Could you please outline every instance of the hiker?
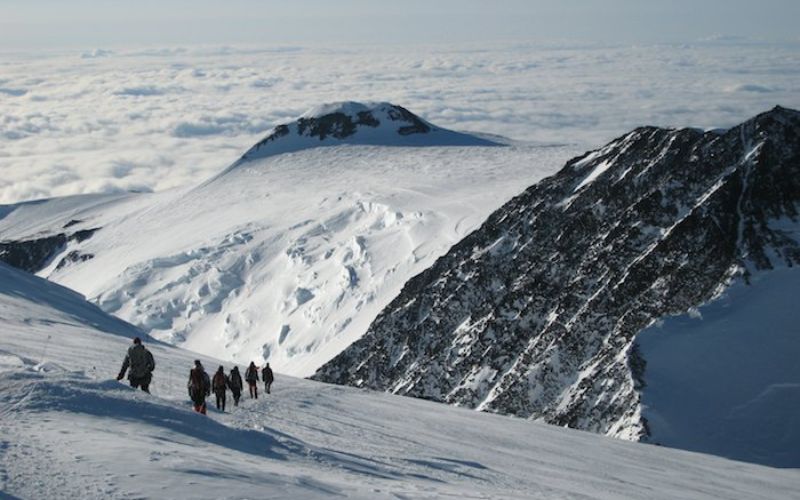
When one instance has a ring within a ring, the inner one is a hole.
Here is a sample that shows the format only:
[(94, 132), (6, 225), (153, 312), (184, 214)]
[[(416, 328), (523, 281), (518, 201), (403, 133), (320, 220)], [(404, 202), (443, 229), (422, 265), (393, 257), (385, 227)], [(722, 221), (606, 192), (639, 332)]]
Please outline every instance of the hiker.
[(129, 347), (121, 368), (116, 380), (121, 381), (129, 367), (128, 378), (131, 387), (136, 388), (140, 387), (145, 392), (149, 393), (149, 388), (152, 378), (152, 372), (155, 368), (155, 363), (152, 354), (143, 346), (139, 337), (133, 338), (133, 345)]
[(238, 367), (234, 367), (231, 371), (228, 380), (228, 386), (232, 393), (234, 401), (234, 406), (238, 406), (238, 404), (243, 386), (243, 382), (241, 376), (239, 372)]
[(204, 415), (207, 413), (207, 409), (205, 400), (206, 396), (210, 395), (211, 384), (208, 376), (199, 360), (195, 360), (195, 367), (190, 370), (189, 380), (187, 386), (189, 390), (189, 394), (193, 403), (195, 411)]
[(228, 383), (228, 377), (225, 375), (223, 366), (219, 366), (219, 367), (212, 380), (212, 389), (216, 397), (216, 406), (218, 410), (225, 411), (226, 395), (226, 390)]
[(245, 373), (245, 380), (247, 381), (249, 388), (250, 397), (256, 399), (258, 398), (257, 389), (258, 373), (258, 369), (252, 361), (251, 362)]
[(270, 395), (271, 386), (274, 380), (274, 375), (268, 363), (267, 362), (262, 371), (262, 379), (265, 384), (265, 392)]

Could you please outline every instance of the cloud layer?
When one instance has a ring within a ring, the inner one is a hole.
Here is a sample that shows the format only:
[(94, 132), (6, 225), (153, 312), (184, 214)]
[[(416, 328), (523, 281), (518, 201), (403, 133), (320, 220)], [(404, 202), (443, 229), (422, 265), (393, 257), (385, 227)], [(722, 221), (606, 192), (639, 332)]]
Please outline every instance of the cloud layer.
[(638, 125), (728, 127), (777, 104), (800, 108), (800, 52), (798, 44), (776, 45), (713, 40), (686, 45), (622, 46), (523, 45), (382, 47), (174, 48), (139, 50), (102, 50), (55, 54), (6, 54), (0, 61), (0, 203), (89, 192), (125, 190), (161, 190), (198, 183), (222, 170), (276, 124), (292, 119), (319, 103), (342, 100), (390, 101), (404, 106), (436, 124), (450, 128), (499, 134), (522, 140), (576, 143), (586, 148), (598, 146)]

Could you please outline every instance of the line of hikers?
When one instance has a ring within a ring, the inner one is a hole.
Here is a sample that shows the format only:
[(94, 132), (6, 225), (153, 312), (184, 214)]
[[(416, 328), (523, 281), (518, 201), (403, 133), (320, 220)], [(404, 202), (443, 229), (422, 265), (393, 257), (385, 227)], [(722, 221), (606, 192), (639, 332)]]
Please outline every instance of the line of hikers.
[[(216, 408), (224, 412), (226, 401), (226, 390), (230, 388), (234, 399), (234, 406), (238, 406), (243, 386), (242, 378), (237, 367), (232, 368), (229, 375), (224, 374), (224, 367), (220, 365), (212, 380), (208, 376), (199, 359), (194, 361), (195, 366), (191, 369), (187, 386), (195, 411), (206, 415), (206, 404), (205, 400), (213, 391), (216, 397)], [(128, 350), (116, 380), (122, 380), (127, 370), (129, 383), (134, 388), (139, 388), (148, 393), (155, 365), (153, 355), (142, 345), (140, 337), (136, 337)], [(258, 392), (259, 368), (252, 361), (246, 370), (244, 380), (248, 383), (250, 397), (258, 399)], [(271, 386), (274, 380), (274, 375), (268, 362), (261, 371), (261, 379), (264, 383), (266, 394), (271, 394)]]
[[(242, 378), (237, 367), (232, 368), (229, 375), (225, 374), (223, 365), (219, 367), (211, 380), (199, 360), (195, 360), (195, 366), (190, 371), (187, 387), (194, 406), (194, 410), (206, 415), (206, 404), (205, 399), (213, 392), (216, 398), (216, 408), (224, 412), (226, 404), (226, 390), (230, 388), (234, 401), (234, 406), (238, 406), (243, 386)], [(245, 380), (248, 384), (250, 397), (258, 399), (258, 392), (259, 368), (252, 361), (245, 373)], [(265, 385), (265, 391), (269, 394), (275, 377), (268, 362), (261, 371), (261, 378)]]

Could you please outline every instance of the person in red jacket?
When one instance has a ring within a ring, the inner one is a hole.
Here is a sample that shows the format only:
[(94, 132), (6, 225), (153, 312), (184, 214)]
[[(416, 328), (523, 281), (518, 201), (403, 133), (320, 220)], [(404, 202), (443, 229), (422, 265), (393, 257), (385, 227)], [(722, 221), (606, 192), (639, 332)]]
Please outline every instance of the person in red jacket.
[(258, 379), (258, 369), (252, 360), (245, 374), (245, 380), (247, 381), (249, 388), (250, 397), (257, 399), (258, 397), (257, 385)]

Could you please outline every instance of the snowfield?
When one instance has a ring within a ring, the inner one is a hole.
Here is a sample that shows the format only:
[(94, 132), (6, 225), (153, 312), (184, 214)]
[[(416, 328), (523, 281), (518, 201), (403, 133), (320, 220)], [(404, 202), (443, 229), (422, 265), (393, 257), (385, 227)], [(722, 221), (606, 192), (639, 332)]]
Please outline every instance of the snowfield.
[(577, 152), (569, 146), (512, 143), (500, 146), (485, 139), (441, 129), (384, 102), (368, 107), (353, 102), (318, 108), (283, 128), (277, 126), (264, 141), (219, 175), (192, 188), (161, 193), (94, 195), (60, 198), (0, 207), (0, 234), (3, 240), (26, 240), (59, 233), (100, 228), (89, 239), (69, 241), (38, 274), (84, 294), (93, 303), (168, 343), (240, 363), (268, 360), (279, 372), (306, 377), (358, 338), (409, 278), (425, 269), (505, 201), (555, 170)]
[[(112, 380), (136, 329), (100, 311), (73, 292), (0, 263), (0, 498), (439, 498), (524, 498), (783, 499), (800, 497), (800, 475), (797, 470), (772, 469), (699, 454), (627, 442), (581, 432), (407, 398), (312, 382), (278, 374), (272, 395), (258, 400), (243, 399), (242, 405), (225, 415), (210, 408), (208, 418), (192, 413), (184, 384), (195, 354), (145, 338), (157, 361), (151, 396)], [(213, 359), (201, 357), (210, 371), (218, 365)]]
[(636, 339), (647, 362), (645, 375), (646, 385), (642, 390), (643, 417), (647, 419), (651, 434), (649, 441), (663, 445), (781, 467), (797, 467), (800, 462), (800, 429), (796, 426), (800, 410), (800, 314), (796, 306), (797, 291), (800, 287), (800, 269), (783, 267), (752, 276), (750, 285), (736, 281), (721, 297), (690, 313), (669, 318), (639, 333)]

